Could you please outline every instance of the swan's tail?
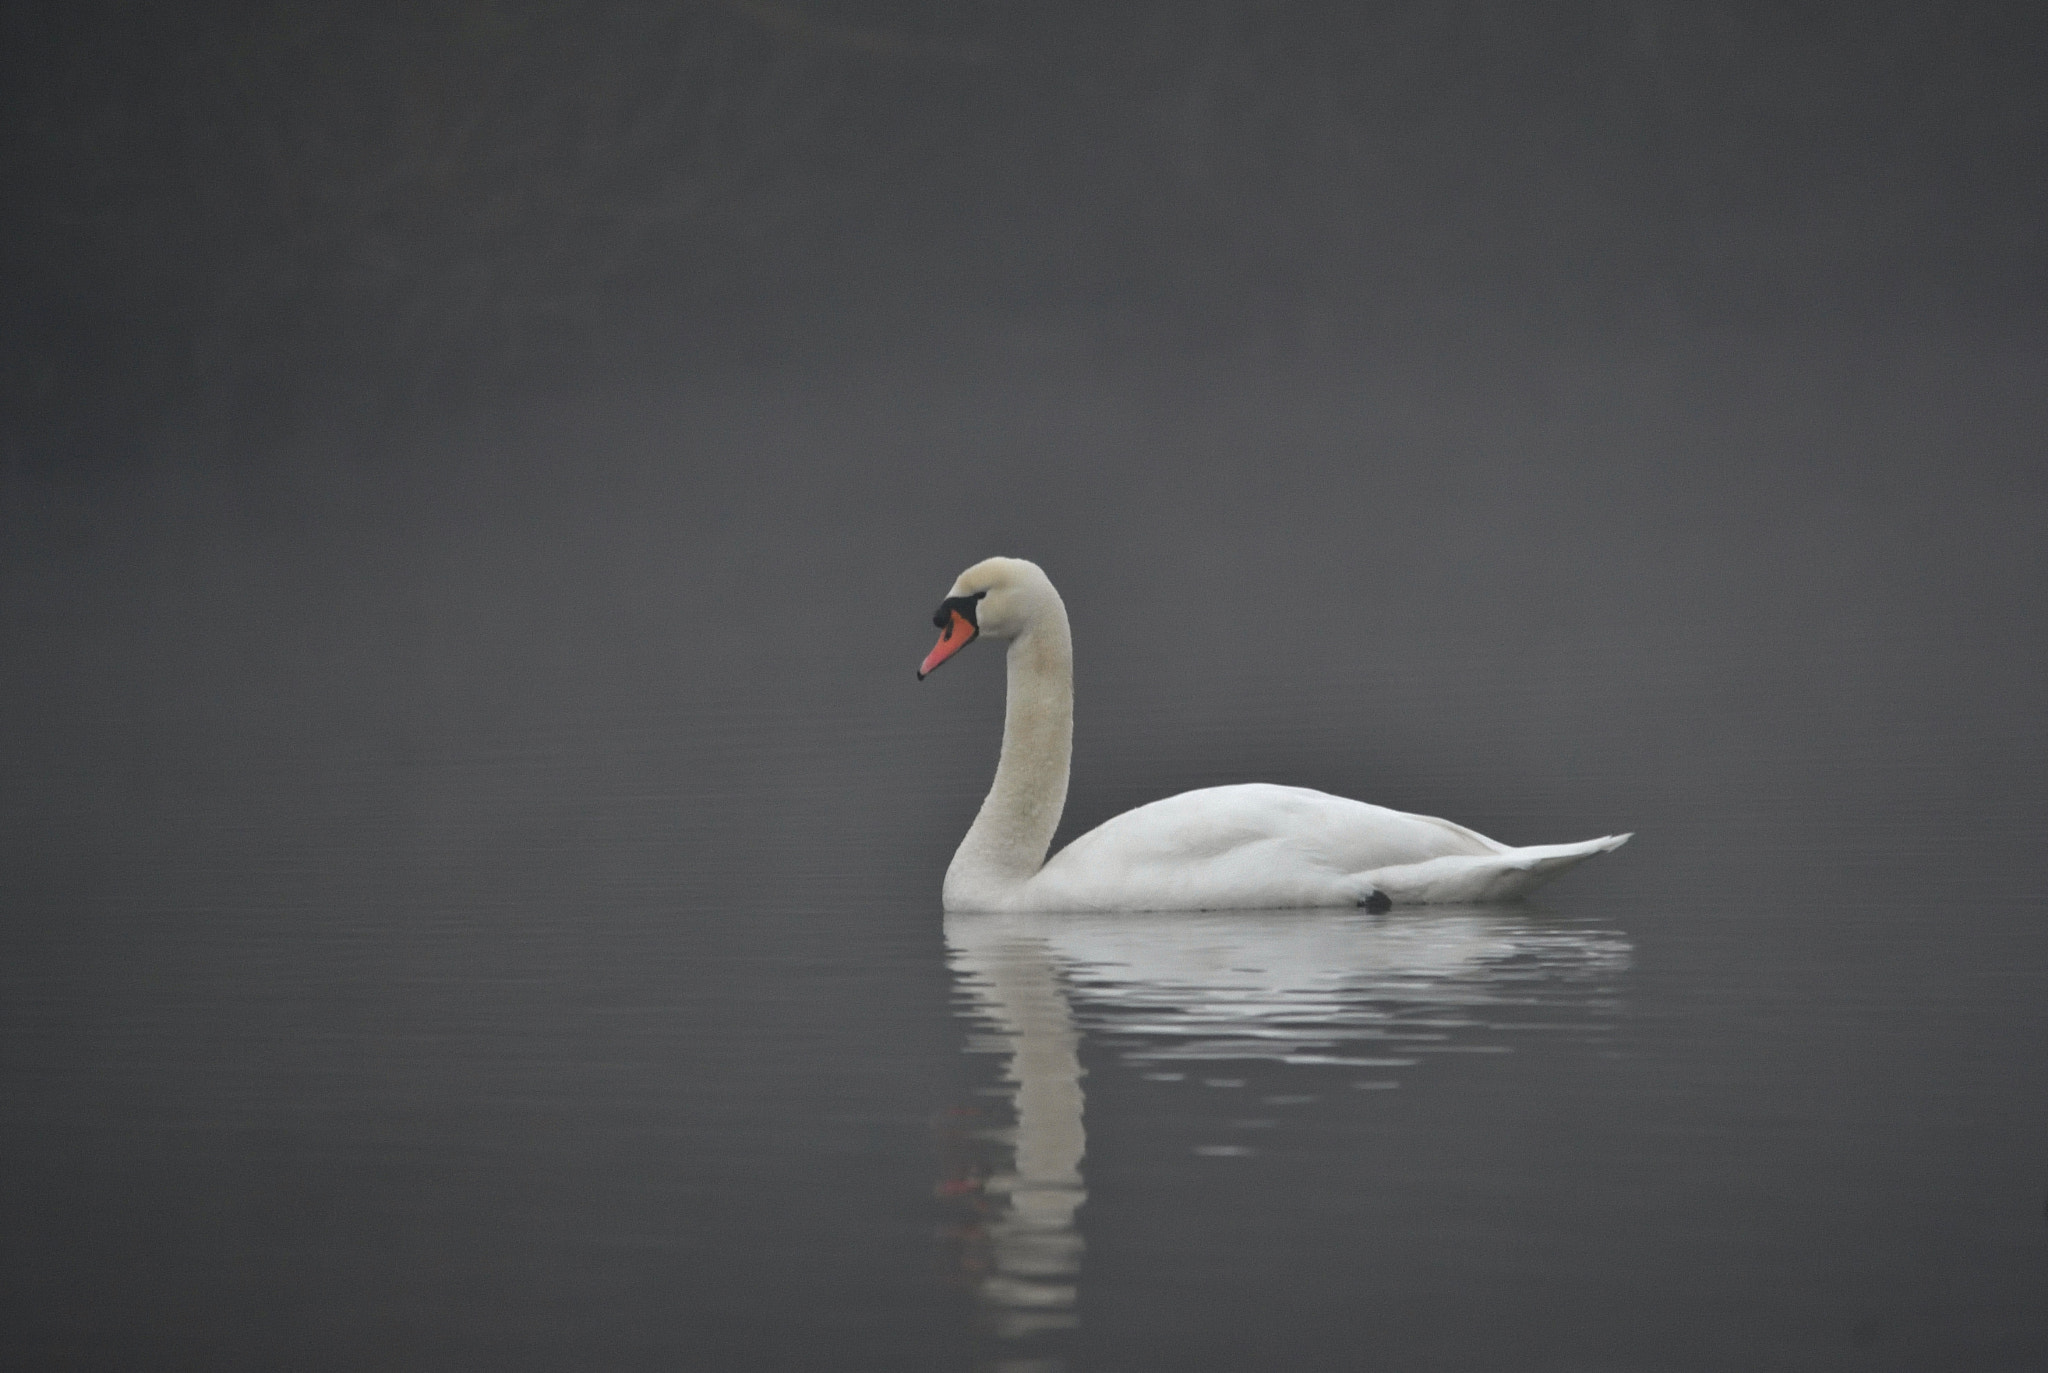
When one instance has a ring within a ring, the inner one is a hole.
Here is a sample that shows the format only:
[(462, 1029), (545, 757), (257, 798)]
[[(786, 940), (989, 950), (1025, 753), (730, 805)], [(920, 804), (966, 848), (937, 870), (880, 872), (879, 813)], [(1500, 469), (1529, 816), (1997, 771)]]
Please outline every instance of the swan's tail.
[(1507, 848), (1496, 854), (1480, 856), (1448, 856), (1420, 863), (1383, 869), (1366, 875), (1373, 888), (1400, 904), (1508, 901), (1527, 894), (1559, 873), (1593, 855), (1614, 851), (1633, 837), (1629, 832), (1575, 843)]
[(1532, 873), (1549, 874), (1561, 871), (1588, 857), (1617, 849), (1633, 837), (1632, 832), (1568, 844), (1523, 847), (1509, 850), (1507, 855)]

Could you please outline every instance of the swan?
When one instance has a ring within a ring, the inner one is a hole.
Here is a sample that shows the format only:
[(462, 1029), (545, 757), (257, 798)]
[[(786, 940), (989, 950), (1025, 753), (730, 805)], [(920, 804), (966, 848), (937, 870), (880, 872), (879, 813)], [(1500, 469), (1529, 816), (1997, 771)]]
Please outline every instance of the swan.
[(1006, 715), (994, 782), (944, 875), (943, 906), (948, 911), (1136, 911), (1362, 906), (1375, 913), (1399, 904), (1514, 900), (1581, 859), (1621, 847), (1629, 833), (1556, 846), (1508, 847), (1454, 822), (1393, 810), (1304, 788), (1258, 783), (1198, 789), (1152, 802), (1111, 819), (1046, 858), (1067, 797), (1072, 745), (1072, 641), (1065, 605), (1044, 570), (1026, 559), (996, 557), (977, 563), (958, 576), (933, 618), (942, 635), (917, 672), (920, 681), (978, 637), (1008, 641)]

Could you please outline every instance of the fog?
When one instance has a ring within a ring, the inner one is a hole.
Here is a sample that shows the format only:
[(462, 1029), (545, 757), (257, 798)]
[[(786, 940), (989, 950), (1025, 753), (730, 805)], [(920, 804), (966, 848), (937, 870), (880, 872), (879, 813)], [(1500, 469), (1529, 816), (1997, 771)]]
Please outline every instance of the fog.
[(1302, 5), (790, 4), (733, 1), (674, 5), (445, 4), (276, 7), (13, 6), (6, 21), (10, 413), (33, 424), (32, 454), (91, 461), (146, 444), (167, 419), (318, 424), (521, 392), (529, 386), (925, 346), (976, 351), (1047, 336), (1098, 349), (1313, 351), (1435, 323), (1462, 337), (1511, 319), (1538, 333), (1879, 325), (2032, 331), (2042, 306), (2043, 23), (2029, 6), (1576, 4), (1540, 14), (1493, 4)]

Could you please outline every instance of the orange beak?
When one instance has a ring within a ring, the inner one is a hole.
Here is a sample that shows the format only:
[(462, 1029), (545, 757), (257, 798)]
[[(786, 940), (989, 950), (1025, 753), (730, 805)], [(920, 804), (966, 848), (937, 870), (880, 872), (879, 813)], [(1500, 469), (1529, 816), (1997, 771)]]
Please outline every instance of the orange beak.
[(918, 679), (922, 680), (941, 664), (978, 636), (979, 628), (956, 609), (951, 612), (949, 621), (935, 646), (924, 660), (918, 672)]

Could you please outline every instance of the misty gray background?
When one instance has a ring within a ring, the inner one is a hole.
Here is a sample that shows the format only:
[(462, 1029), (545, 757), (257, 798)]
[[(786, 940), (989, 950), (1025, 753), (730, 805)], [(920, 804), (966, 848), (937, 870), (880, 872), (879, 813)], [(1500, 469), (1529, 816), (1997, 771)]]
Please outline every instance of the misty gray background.
[[(0, 1347), (18, 1368), (874, 1367), (2011, 1368), (2048, 1360), (2048, 932), (2041, 909), (2044, 439), (2044, 28), (2032, 6), (731, 4), (8, 7), (3, 23), (5, 367), (0, 370)], [(1529, 1034), (1375, 1092), (1322, 1069), (1263, 1070), (1249, 1089), (1305, 1102), (1245, 1159), (1192, 1154), (1244, 1113), (1216, 1090), (1145, 1080), (1101, 1034), (1084, 1042), (1089, 1140), (1079, 1330), (1011, 1348), (993, 1336), (936, 1241), (934, 1114), (986, 1096), (940, 933), (938, 880), (994, 764), (1001, 657), (977, 647), (919, 685), (931, 610), (962, 566), (998, 551), (1041, 561), (1068, 599), (1077, 637), (1077, 762), (1063, 837), (1176, 788), (1287, 781), (1453, 818), (1513, 843), (1639, 833), (1513, 918), (1623, 947), (1628, 968), (1585, 1044)]]

